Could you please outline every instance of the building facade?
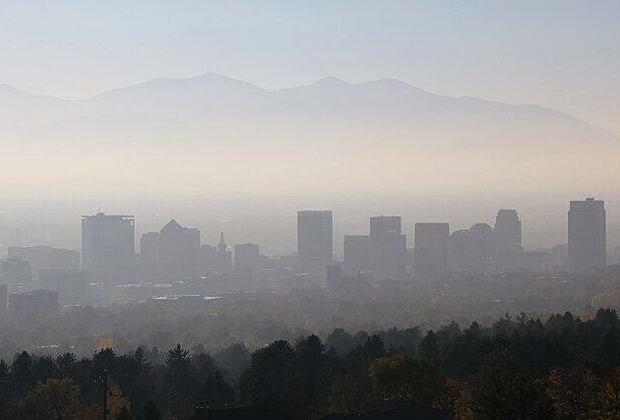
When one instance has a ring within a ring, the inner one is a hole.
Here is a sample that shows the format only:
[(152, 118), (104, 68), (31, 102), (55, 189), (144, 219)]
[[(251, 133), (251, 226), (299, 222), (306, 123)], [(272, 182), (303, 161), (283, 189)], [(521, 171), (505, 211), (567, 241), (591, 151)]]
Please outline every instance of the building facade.
[(71, 269), (44, 269), (39, 271), (39, 288), (45, 290), (58, 292), (59, 305), (82, 305), (91, 303), (89, 293), (89, 279), (87, 270)]
[(199, 274), (200, 270), (200, 261), (201, 237), (200, 232), (197, 228), (186, 227), (182, 226), (174, 220), (170, 220), (159, 232), (158, 257), (158, 262), (163, 273), (170, 279), (182, 276)]
[(568, 267), (571, 272), (579, 272), (594, 269), (604, 269), (607, 263), (606, 258), (606, 214), (604, 205), (604, 201), (591, 198), (581, 201), (571, 201), (568, 216)]
[(449, 223), (415, 223), (415, 258), (414, 265), (416, 275), (431, 275), (448, 269), (448, 254)]
[(494, 254), (503, 254), (523, 251), (522, 244), (522, 232), (521, 223), (517, 211), (514, 209), (500, 209), (497, 213), (495, 225), (493, 231), (493, 240)]
[(298, 271), (312, 274), (313, 277), (322, 281), (326, 279), (326, 274), (327, 266), (333, 262), (333, 216), (331, 211), (327, 210), (308, 210), (297, 212), (297, 245)]
[(133, 281), (135, 254), (135, 222), (133, 216), (125, 215), (106, 215), (102, 213), (90, 216), (82, 216), (82, 268), (90, 272), (93, 281), (116, 284), (121, 284)]

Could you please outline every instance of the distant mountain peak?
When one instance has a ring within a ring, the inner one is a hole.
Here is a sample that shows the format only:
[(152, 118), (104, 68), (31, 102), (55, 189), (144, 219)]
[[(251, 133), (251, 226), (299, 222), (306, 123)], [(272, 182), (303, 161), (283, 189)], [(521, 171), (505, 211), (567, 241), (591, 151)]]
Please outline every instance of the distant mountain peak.
[(382, 79), (378, 79), (361, 83), (359, 84), (364, 85), (379, 85), (388, 86), (407, 87), (411, 88), (412, 87), (416, 87), (414, 86), (401, 80), (393, 78), (380, 78)]
[(216, 80), (233, 82), (238, 83), (248, 83), (228, 76), (217, 73), (209, 72), (204, 73), (200, 74), (181, 80)]
[(313, 83), (311, 86), (333, 88), (338, 87), (351, 86), (353, 85), (349, 82), (334, 76), (329, 76), (321, 79)]
[(98, 94), (93, 98), (115, 98), (119, 95), (131, 95), (137, 92), (147, 93), (183, 91), (188, 92), (198, 92), (203, 90), (218, 89), (227, 89), (248, 92), (251, 94), (263, 94), (268, 91), (254, 84), (215, 73), (206, 73), (187, 78), (157, 78), (136, 84), (120, 88), (105, 91)]

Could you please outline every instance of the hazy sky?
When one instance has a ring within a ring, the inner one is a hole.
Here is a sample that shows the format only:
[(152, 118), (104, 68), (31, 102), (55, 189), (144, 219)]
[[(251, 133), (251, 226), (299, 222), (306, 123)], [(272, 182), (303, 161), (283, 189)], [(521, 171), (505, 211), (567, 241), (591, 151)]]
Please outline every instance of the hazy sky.
[(354, 82), (378, 78), (398, 78), (429, 90), (456, 96), (467, 95), (515, 103), (533, 103), (557, 108), (620, 134), (620, 0), (582, 1), (336, 1), (177, 1), (0, 0), (0, 81), (28, 91), (71, 98), (88, 96), (103, 90), (158, 77), (186, 77), (205, 72), (217, 72), (274, 89), (310, 82), (331, 74)]

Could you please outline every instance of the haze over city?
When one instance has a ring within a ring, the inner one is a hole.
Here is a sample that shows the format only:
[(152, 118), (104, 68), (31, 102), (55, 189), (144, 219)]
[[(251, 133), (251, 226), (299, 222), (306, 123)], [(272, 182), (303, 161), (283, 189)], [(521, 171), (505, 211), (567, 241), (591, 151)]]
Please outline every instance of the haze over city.
[(8, 0), (0, 2), (0, 403), (0, 418), (17, 419), (393, 419), (618, 418), (620, 409), (620, 209), (620, 2), (615, 0), (502, 2), (352, 1), (146, 1)]

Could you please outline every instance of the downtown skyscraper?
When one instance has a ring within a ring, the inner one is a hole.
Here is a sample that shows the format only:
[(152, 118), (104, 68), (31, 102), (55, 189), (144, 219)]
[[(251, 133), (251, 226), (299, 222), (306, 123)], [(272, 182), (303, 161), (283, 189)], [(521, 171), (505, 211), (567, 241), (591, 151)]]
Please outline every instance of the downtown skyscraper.
[(581, 201), (571, 201), (568, 216), (568, 264), (570, 272), (577, 272), (586, 271), (592, 269), (602, 269), (606, 267), (606, 214), (604, 206), (604, 201), (591, 198)]
[(312, 274), (317, 279), (322, 280), (326, 278), (326, 273), (327, 267), (333, 260), (333, 216), (331, 211), (327, 210), (306, 210), (297, 212), (297, 249), (298, 271)]

